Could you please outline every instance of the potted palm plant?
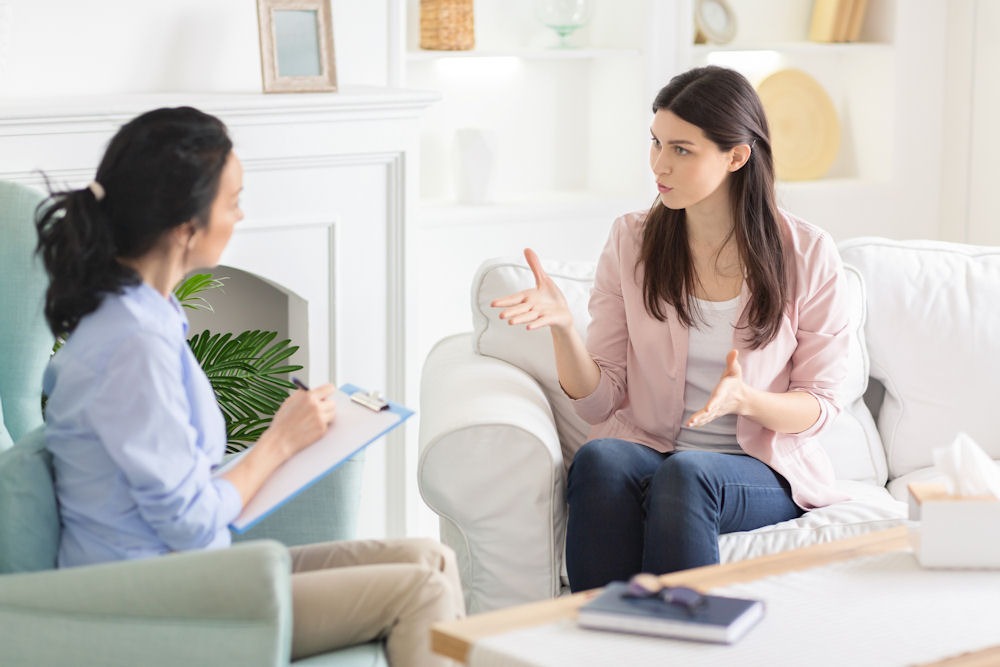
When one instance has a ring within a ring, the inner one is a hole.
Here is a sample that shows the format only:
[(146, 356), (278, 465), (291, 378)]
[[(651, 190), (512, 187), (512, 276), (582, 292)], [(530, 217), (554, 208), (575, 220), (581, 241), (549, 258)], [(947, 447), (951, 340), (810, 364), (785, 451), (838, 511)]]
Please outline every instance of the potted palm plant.
[[(277, 331), (249, 330), (238, 334), (213, 332), (205, 330), (193, 336), (188, 341), (193, 353), (205, 372), (215, 392), (226, 423), (228, 453), (242, 451), (257, 440), (270, 423), (275, 413), (294, 386), (287, 378), (288, 374), (300, 370), (302, 366), (288, 363), (289, 359), (299, 348), (286, 339), (276, 341)], [(175, 296), (186, 309), (213, 311), (211, 304), (205, 297), (205, 292), (223, 287), (223, 282), (209, 273), (198, 273), (188, 277), (175, 288)]]

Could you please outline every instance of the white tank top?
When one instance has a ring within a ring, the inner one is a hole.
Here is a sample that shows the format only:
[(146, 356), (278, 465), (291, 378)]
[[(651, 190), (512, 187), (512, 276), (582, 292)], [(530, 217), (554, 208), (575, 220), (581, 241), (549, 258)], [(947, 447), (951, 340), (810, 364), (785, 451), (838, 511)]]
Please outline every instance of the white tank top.
[(703, 408), (717, 385), (724, 370), (726, 357), (733, 346), (734, 328), (738, 316), (739, 296), (724, 302), (716, 302), (694, 299), (701, 313), (689, 330), (689, 342), (684, 397), (684, 413), (681, 428), (676, 441), (676, 451), (697, 450), (730, 453), (743, 453), (736, 440), (736, 426), (737, 416), (733, 414), (723, 416), (699, 428), (688, 428), (683, 425), (694, 413)]

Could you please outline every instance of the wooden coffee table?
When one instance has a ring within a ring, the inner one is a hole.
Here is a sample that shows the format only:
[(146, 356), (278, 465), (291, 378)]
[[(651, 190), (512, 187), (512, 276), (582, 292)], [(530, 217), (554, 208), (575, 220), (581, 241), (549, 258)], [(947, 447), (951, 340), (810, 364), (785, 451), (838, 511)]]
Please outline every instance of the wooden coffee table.
[[(662, 576), (663, 582), (669, 585), (684, 585), (705, 591), (713, 589), (862, 558), (911, 550), (907, 527), (898, 527), (857, 537), (727, 564), (693, 569)], [(575, 618), (578, 607), (596, 594), (595, 590), (476, 615), (460, 620), (436, 624), (432, 630), (432, 647), (435, 652), (466, 663), (473, 646), (484, 639), (519, 630)], [(976, 667), (1000, 664), (1000, 645), (994, 648), (964, 654), (945, 660), (925, 664), (953, 667)]]

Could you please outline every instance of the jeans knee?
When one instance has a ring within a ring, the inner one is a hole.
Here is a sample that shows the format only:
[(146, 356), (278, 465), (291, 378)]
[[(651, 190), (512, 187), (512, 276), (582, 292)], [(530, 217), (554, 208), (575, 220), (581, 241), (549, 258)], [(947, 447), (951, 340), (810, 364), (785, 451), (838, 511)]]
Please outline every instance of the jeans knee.
[(658, 488), (663, 488), (686, 496), (692, 492), (707, 489), (710, 485), (714, 463), (714, 457), (723, 455), (714, 453), (697, 451), (684, 451), (675, 453), (668, 457), (660, 467), (652, 480), (651, 486)]
[(569, 471), (570, 477), (614, 476), (625, 472), (626, 468), (622, 448), (624, 442), (613, 439), (598, 439), (586, 442), (577, 452), (574, 458)]

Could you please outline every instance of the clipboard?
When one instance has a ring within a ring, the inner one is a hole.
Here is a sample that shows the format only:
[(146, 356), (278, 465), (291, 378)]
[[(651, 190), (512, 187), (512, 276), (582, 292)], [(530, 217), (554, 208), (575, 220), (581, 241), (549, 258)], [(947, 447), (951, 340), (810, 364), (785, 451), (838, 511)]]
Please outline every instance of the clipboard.
[[(243, 509), (241, 513), (228, 527), (237, 534), (244, 534), (277, 509), (332, 471), (354, 454), (397, 427), (414, 414), (412, 410), (389, 401), (386, 408), (376, 410), (350, 398), (355, 394), (370, 396), (368, 392), (350, 384), (344, 384), (327, 400), (335, 400), (337, 405), (336, 419), (324, 435), (314, 443), (300, 451), (277, 468)], [(214, 473), (219, 475), (232, 467), (242, 457), (238, 457)]]

